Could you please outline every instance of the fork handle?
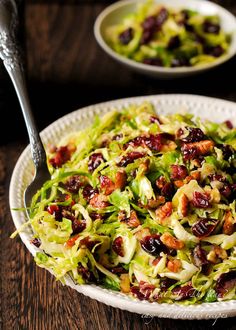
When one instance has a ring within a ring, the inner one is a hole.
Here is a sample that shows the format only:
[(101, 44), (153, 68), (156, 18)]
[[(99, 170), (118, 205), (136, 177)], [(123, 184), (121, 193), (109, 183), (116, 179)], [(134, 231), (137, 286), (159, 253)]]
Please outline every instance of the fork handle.
[(17, 45), (15, 34), (15, 31), (18, 24), (17, 8), (14, 0), (0, 0), (0, 57), (3, 61), (5, 67), (12, 81), (21, 107), (29, 138), (31, 149), (31, 153), (36, 170), (46, 165), (46, 154), (33, 117), (26, 85), (25, 75), (20, 58), (20, 51)]

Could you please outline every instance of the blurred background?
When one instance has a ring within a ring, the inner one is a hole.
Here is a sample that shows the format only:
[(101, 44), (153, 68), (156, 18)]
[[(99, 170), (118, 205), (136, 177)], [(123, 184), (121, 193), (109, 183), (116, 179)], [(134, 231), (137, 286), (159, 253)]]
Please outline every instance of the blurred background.
[[(132, 96), (168, 93), (188, 93), (212, 96), (235, 101), (236, 89), (235, 79), (236, 65), (236, 57), (214, 70), (194, 77), (171, 80), (160, 80), (149, 78), (137, 73), (130, 71), (106, 55), (96, 43), (93, 33), (94, 22), (99, 13), (108, 5), (116, 1), (102, 0), (27, 0), (18, 2), (20, 21), (19, 37), (25, 54), (25, 63), (30, 97), (34, 113), (40, 131), (53, 121), (65, 114), (84, 106), (108, 100)], [(0, 68), (0, 107), (2, 115), (2, 126), (0, 140), (2, 145), (12, 141), (27, 143), (28, 139), (20, 108), (11, 83), (1, 63)], [(211, 2), (218, 3), (236, 15), (236, 0), (219, 0)], [(8, 134), (3, 134), (3, 127), (8, 127)]]

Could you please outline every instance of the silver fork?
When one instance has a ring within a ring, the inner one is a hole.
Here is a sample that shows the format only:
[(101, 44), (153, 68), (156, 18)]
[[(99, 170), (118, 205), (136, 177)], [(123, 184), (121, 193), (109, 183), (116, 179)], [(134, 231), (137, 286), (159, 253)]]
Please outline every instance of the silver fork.
[(33, 180), (26, 189), (24, 193), (24, 203), (28, 216), (29, 216), (28, 208), (30, 205), (33, 196), (43, 184), (43, 183), (51, 178), (48, 169), (46, 159), (46, 154), (33, 117), (26, 86), (25, 77), (20, 57), (20, 52), (18, 48), (15, 36), (15, 32), (18, 21), (16, 3), (12, 0), (0, 0), (0, 57), (3, 61), (5, 67), (11, 79), (15, 89), (22, 111), (29, 137), (32, 157), (35, 167), (35, 174)]

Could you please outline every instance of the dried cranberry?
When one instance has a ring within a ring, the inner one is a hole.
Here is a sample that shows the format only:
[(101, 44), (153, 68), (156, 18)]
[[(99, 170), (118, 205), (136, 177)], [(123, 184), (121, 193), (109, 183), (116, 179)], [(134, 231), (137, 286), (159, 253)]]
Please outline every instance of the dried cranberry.
[(153, 284), (147, 283), (149, 282), (140, 281), (139, 285), (140, 289), (140, 291), (143, 295), (144, 293), (145, 299), (149, 299), (151, 294), (154, 290), (156, 288)]
[(41, 244), (41, 243), (40, 239), (36, 238), (33, 239), (29, 242), (39, 248)]
[(127, 29), (120, 34), (119, 37), (120, 42), (124, 45), (128, 45), (133, 38), (134, 34), (134, 30), (131, 28), (129, 28)]
[(192, 234), (199, 238), (203, 238), (208, 236), (213, 232), (216, 227), (218, 223), (218, 220), (216, 219), (204, 218), (200, 218), (192, 227)]
[(143, 29), (146, 30), (152, 30), (156, 28), (156, 17), (154, 16), (150, 16), (146, 18), (142, 24)]
[(84, 176), (76, 175), (75, 175), (71, 177), (66, 181), (65, 186), (68, 191), (72, 193), (78, 193), (79, 189), (84, 186), (86, 185), (87, 181)]
[(148, 136), (146, 136), (142, 135), (135, 138), (126, 143), (124, 146), (125, 149), (129, 147), (127, 146), (137, 147), (141, 146), (146, 147), (150, 149), (155, 151), (159, 151), (161, 149), (162, 143), (162, 135), (160, 134), (155, 134), (157, 135), (151, 134)]
[(199, 156), (199, 152), (197, 148), (195, 147), (189, 147), (188, 144), (184, 144), (181, 148), (181, 151), (183, 156), (183, 160), (186, 161), (197, 158)]
[(61, 221), (62, 220), (61, 207), (55, 204), (52, 204), (47, 207), (47, 211), (52, 215), (54, 215), (54, 216), (57, 221)]
[(198, 245), (194, 248), (193, 253), (194, 264), (198, 267), (201, 267), (208, 264), (210, 262), (207, 259), (206, 255), (206, 251), (203, 249), (202, 249), (200, 245)]
[(161, 134), (157, 134), (155, 135), (151, 134), (148, 138), (147, 136), (144, 142), (146, 146), (152, 150), (156, 151), (160, 151), (162, 145), (161, 140), (162, 137)]
[(61, 216), (65, 218), (69, 219), (73, 221), (75, 219), (74, 215), (71, 210), (69, 206), (69, 208), (67, 207), (62, 206), (61, 209)]
[(106, 217), (102, 214), (101, 214), (94, 212), (92, 212), (89, 214), (91, 219), (94, 220), (102, 220)]
[(231, 121), (229, 120), (227, 120), (224, 122), (228, 129), (233, 129), (234, 127)]
[(162, 281), (161, 279), (160, 286), (161, 291), (165, 291), (164, 292), (173, 285), (177, 282), (176, 280), (168, 278), (164, 278)]
[(181, 141), (188, 143), (194, 142), (198, 142), (204, 140), (205, 136), (203, 132), (200, 128), (186, 127), (186, 128), (189, 132), (189, 133), (186, 137), (182, 138), (181, 137)]
[(144, 251), (151, 255), (155, 256), (159, 256), (160, 253), (163, 252), (167, 253), (168, 251), (167, 247), (164, 245), (160, 239), (160, 235), (154, 234), (153, 235), (147, 236), (144, 237), (140, 242), (142, 247)]
[(90, 237), (86, 236), (88, 237), (83, 238), (80, 242), (80, 248), (81, 246), (85, 246), (91, 251), (94, 247), (95, 245), (99, 243), (100, 242), (96, 241), (90, 240)]
[(86, 283), (90, 283), (93, 282), (91, 283), (97, 282), (97, 280), (94, 275), (89, 269), (85, 268), (81, 265), (79, 265), (78, 268), (78, 273), (81, 274), (82, 277)]
[(173, 289), (172, 292), (173, 294), (179, 296), (174, 299), (179, 301), (194, 297), (198, 294), (197, 293), (196, 289), (193, 288), (191, 284), (189, 284), (182, 286), (178, 286)]
[(210, 175), (209, 178), (211, 181), (215, 181), (224, 182), (226, 181), (226, 178), (219, 174), (212, 174), (214, 175)]
[(118, 255), (122, 257), (124, 257), (124, 251), (123, 242), (123, 238), (121, 236), (117, 236), (119, 237), (116, 237), (112, 244), (112, 248), (114, 252)]
[(137, 286), (132, 286), (130, 290), (132, 294), (140, 300), (145, 300), (146, 298), (144, 294), (140, 292), (140, 288)]
[(224, 185), (220, 190), (221, 195), (225, 197), (225, 198), (229, 198), (231, 194), (232, 190), (231, 192), (231, 186), (228, 184), (224, 184)]
[(172, 50), (179, 47), (181, 43), (180, 44), (180, 39), (178, 35), (171, 37), (168, 43), (167, 48), (170, 50)]
[(126, 271), (122, 266), (117, 266), (119, 267), (115, 267), (110, 270), (113, 274), (118, 274), (127, 273), (127, 269)]
[(204, 49), (205, 53), (214, 57), (219, 57), (224, 53), (224, 49), (219, 45), (217, 46), (206, 46)]
[(83, 196), (85, 200), (89, 202), (89, 200), (93, 198), (97, 193), (98, 195), (98, 189), (96, 188), (94, 188), (90, 185), (88, 185), (84, 187), (83, 192)]
[(209, 21), (205, 21), (203, 24), (203, 30), (205, 33), (218, 34), (219, 34), (220, 29), (220, 25), (218, 24), (213, 23)]
[(195, 207), (200, 208), (209, 208), (211, 205), (209, 200), (210, 200), (209, 194), (208, 196), (206, 193), (202, 193), (195, 191), (193, 194), (193, 198), (192, 203)]
[(69, 160), (71, 156), (71, 151), (68, 146), (62, 146), (56, 149), (56, 153), (54, 157), (50, 159), (49, 158), (49, 163), (55, 168), (59, 168)]
[(162, 8), (159, 12), (156, 18), (156, 25), (159, 30), (167, 19), (169, 15), (169, 14), (166, 8)]
[(142, 24), (143, 29), (143, 33), (141, 39), (141, 44), (147, 44), (152, 38), (157, 29), (156, 18), (155, 16), (150, 16), (146, 18)]
[(175, 180), (180, 180), (185, 179), (188, 174), (188, 172), (186, 166), (182, 165), (171, 165), (171, 178)]
[(144, 45), (150, 42), (153, 36), (154, 32), (153, 30), (144, 30), (142, 35), (140, 43), (142, 44), (140, 45)]
[(143, 63), (148, 65), (157, 66), (163, 66), (163, 62), (162, 61), (160, 58), (145, 58), (144, 60), (143, 58)]
[(168, 200), (172, 200), (172, 198), (175, 193), (174, 187), (172, 183), (170, 182), (169, 182), (165, 184), (161, 190), (161, 195), (165, 197), (167, 201)]
[(149, 283), (142, 281), (140, 281), (140, 285), (139, 286), (135, 286), (131, 287), (131, 293), (140, 300), (148, 300), (155, 289), (155, 286)]
[(220, 147), (221, 149), (223, 154), (223, 158), (227, 160), (234, 154), (234, 150), (231, 146), (226, 144), (224, 144), (220, 145)]
[(234, 271), (230, 271), (227, 273), (221, 274), (216, 283), (215, 289), (218, 298), (222, 298), (230, 291), (236, 286), (236, 271), (232, 270)]
[(89, 172), (93, 172), (104, 160), (103, 155), (100, 153), (92, 153), (94, 154), (90, 155), (88, 163), (88, 168)]
[(145, 156), (145, 153), (133, 151), (134, 152), (130, 152), (125, 156), (123, 156), (118, 164), (118, 166), (126, 167), (127, 165), (132, 163), (137, 159), (141, 158)]
[(77, 234), (83, 231), (86, 227), (86, 223), (85, 221), (81, 221), (76, 219), (73, 221), (72, 222), (72, 226), (73, 234), (72, 232), (73, 236), (75, 234)]

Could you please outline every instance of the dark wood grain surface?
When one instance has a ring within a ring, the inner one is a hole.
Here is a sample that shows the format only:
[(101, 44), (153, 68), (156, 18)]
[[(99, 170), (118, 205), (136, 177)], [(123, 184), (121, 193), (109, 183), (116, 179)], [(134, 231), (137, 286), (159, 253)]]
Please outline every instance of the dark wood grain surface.
[[(19, 1), (21, 22), (20, 36), (25, 48), (29, 90), (35, 116), (40, 129), (65, 114), (80, 107), (102, 101), (130, 96), (169, 93), (189, 93), (213, 96), (236, 101), (236, 58), (226, 64), (211, 72), (186, 79), (167, 81), (151, 79), (127, 70), (104, 54), (96, 43), (93, 34), (93, 26), (95, 18), (106, 5), (114, 1), (79, 0), (57, 1), (40, 1), (33, 0), (24, 2)], [(36, 267), (31, 256), (18, 237), (13, 241), (8, 239), (14, 228), (8, 204), (8, 192), (10, 180), (15, 163), (28, 141), (21, 113), (11, 84), (2, 66), (0, 66), (0, 109), (2, 116), (0, 134), (0, 231), (1, 235), (0, 244), (0, 328), (5, 330), (18, 329), (87, 329), (198, 329), (213, 328), (236, 329), (236, 318), (201, 321), (179, 321), (168, 319), (149, 318), (112, 308), (88, 298), (60, 284), (46, 271)], [(236, 14), (236, 0), (217, 1)], [(3, 127), (7, 127), (7, 134), (3, 132)]]

